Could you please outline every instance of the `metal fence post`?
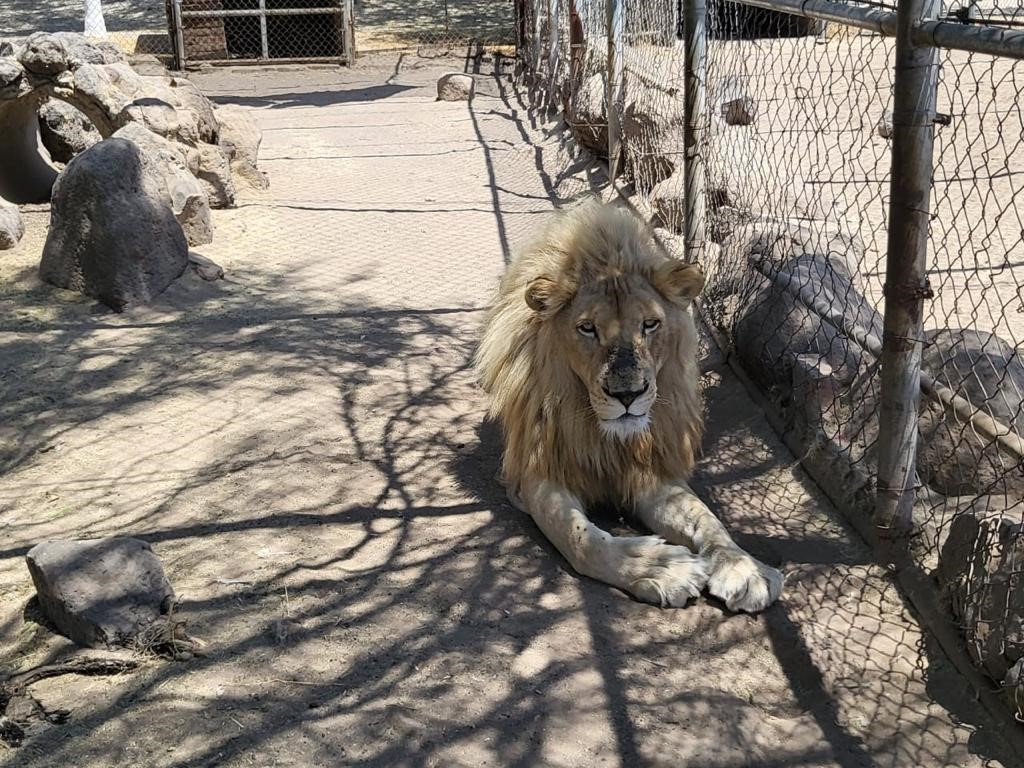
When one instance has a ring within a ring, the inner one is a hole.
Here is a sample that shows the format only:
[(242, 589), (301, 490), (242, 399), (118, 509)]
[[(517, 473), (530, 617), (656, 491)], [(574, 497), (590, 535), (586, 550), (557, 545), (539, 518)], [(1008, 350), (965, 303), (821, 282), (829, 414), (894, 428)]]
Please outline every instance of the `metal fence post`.
[(558, 105), (557, 92), (558, 83), (557, 78), (557, 72), (559, 61), (559, 37), (560, 33), (559, 16), (559, 0), (548, 0), (548, 79), (548, 102), (547, 106), (549, 111), (556, 110)]
[(350, 66), (354, 65), (356, 60), (355, 39), (355, 22), (354, 5), (353, 0), (342, 0), (343, 6), (343, 41), (344, 51), (347, 62)]
[(171, 5), (171, 11), (173, 30), (174, 66), (176, 70), (182, 70), (185, 65), (186, 57), (181, 10), (181, 0), (172, 0)]
[(705, 0), (683, 0), (683, 24), (685, 44), (685, 71), (684, 78), (685, 118), (683, 138), (684, 150), (684, 216), (685, 220), (684, 257), (687, 262), (702, 262), (705, 243), (706, 198), (705, 189), (705, 172), (703, 158), (703, 129), (706, 119), (707, 102), (706, 89), (706, 60), (707, 42), (706, 9)]
[(614, 184), (617, 175), (620, 156), (621, 140), (620, 113), (624, 100), (624, 70), (622, 56), (622, 42), (624, 26), (623, 9), (623, 0), (606, 0), (606, 26), (608, 42), (606, 104), (608, 127), (608, 162), (610, 181)]
[(902, 538), (911, 533), (917, 482), (916, 459), (920, 381), (923, 300), (932, 296), (926, 274), (933, 158), (933, 142), (938, 70), (938, 49), (914, 42), (914, 28), (924, 19), (941, 15), (941, 0), (898, 0), (893, 115), (892, 162), (888, 240), (887, 246), (879, 440), (878, 483), (874, 522), (881, 538)]

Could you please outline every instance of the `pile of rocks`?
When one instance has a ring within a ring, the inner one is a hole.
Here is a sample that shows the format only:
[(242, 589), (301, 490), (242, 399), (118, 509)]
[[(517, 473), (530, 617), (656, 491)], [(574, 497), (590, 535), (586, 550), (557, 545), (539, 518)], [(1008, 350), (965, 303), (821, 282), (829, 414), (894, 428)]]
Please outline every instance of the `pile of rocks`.
[(79, 290), (117, 309), (150, 300), (184, 269), (189, 247), (209, 243), (213, 237), (210, 209), (233, 207), (239, 182), (265, 189), (268, 181), (257, 165), (261, 133), (249, 114), (239, 107), (213, 105), (189, 79), (171, 74), (141, 74), (114, 47), (73, 33), (36, 33), (17, 46), (0, 44), (0, 200), (0, 248), (13, 247), (24, 231), (14, 204), (52, 201), (51, 228), (40, 269), (43, 278), (59, 286)]

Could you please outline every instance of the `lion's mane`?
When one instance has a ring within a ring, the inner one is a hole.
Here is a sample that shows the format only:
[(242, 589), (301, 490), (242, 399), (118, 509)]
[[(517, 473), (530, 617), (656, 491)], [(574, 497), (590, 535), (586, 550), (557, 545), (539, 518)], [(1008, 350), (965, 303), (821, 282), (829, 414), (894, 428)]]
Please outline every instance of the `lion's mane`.
[(525, 302), (526, 289), (538, 276), (553, 280), (567, 304), (583, 281), (630, 273), (638, 274), (650, 281), (669, 259), (655, 244), (643, 224), (627, 211), (591, 202), (568, 212), (560, 212), (510, 266), (502, 280), (475, 360), (483, 386), (491, 398), (490, 414), (500, 422), (504, 437), (503, 479), (515, 490), (525, 478), (555, 481), (588, 503), (628, 504), (661, 482), (686, 478), (694, 463), (701, 439), (703, 408), (698, 385), (697, 334), (689, 309), (672, 312), (677, 343), (658, 372), (658, 394), (649, 431), (625, 442), (602, 436), (585, 387), (568, 364), (552, 327), (553, 317), (543, 321)]

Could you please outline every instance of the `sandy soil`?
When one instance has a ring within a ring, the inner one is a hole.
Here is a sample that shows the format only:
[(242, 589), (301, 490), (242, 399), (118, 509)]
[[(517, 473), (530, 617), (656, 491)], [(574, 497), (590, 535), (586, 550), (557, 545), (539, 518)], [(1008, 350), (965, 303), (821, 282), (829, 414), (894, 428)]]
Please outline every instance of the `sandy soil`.
[(500, 447), (469, 365), (483, 310), (511, 251), (553, 206), (601, 182), (559, 145), (559, 131), (533, 116), (506, 81), (481, 73), (473, 106), (433, 101), (435, 77), (462, 63), (394, 56), (364, 60), (353, 71), (329, 68), (217, 70), (196, 77), (213, 97), (249, 106), (264, 130), (262, 161), (273, 186), (215, 215), (216, 241), (200, 251), (227, 269), (227, 280), (209, 284), (187, 274), (151, 308), (114, 316), (76, 295), (42, 286), (34, 275), (49, 213), (28, 211), (29, 235), (0, 261), (0, 654), (4, 672), (28, 668), (70, 651), (25, 609), (33, 592), (22, 556), (33, 543), (52, 537), (132, 534), (150, 541), (163, 559), (193, 633), (209, 642), (209, 655), (184, 662), (150, 661), (141, 671), (113, 678), (63, 678), (34, 686), (40, 700), (73, 710), (66, 725), (37, 728), (24, 748), (0, 752), (2, 766), (546, 766), (967, 766), (1020, 764), (929, 637), (920, 630), (889, 580), (796, 466), (713, 348), (702, 351), (710, 425), (696, 486), (746, 547), (789, 574), (785, 597), (761, 617), (736, 616), (706, 598), (684, 610), (658, 610), (570, 572), (525, 516), (509, 508), (494, 480)]

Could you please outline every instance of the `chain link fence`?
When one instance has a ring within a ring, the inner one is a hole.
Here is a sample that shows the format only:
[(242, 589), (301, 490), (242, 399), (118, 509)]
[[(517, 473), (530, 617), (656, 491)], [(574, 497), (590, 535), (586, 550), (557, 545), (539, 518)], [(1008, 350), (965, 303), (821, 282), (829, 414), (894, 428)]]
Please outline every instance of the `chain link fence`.
[[(732, 357), (766, 396), (778, 427), (815, 477), (863, 533), (897, 561), (922, 603), (941, 593), (943, 608), (930, 617), (933, 624), (953, 619), (971, 657), (1024, 713), (1024, 253), (1020, 199), (1024, 141), (1021, 9), (991, 0), (982, 3), (916, 4), (917, 44), (898, 51), (895, 3), (767, 0), (696, 2), (612, 0), (535, 0), (524, 7), (520, 60), (536, 104), (562, 114), (577, 145), (607, 160), (618, 189), (647, 216), (670, 251), (701, 261), (709, 278), (700, 311)], [(899, 88), (918, 75), (916, 101), (900, 100)], [(922, 172), (919, 194), (913, 195), (915, 161)]]
[[(512, 52), (515, 41), (513, 0), (265, 0), (104, 0), (101, 5), (106, 38), (127, 54), (154, 54), (169, 64), (230, 63), (303, 61), (350, 62), (354, 52), (415, 50), (431, 56), (468, 50), (478, 57), (489, 51)], [(82, 32), (85, 24), (83, 3), (70, 0), (9, 0), (0, 16), (0, 39), (17, 41), (37, 32)]]

